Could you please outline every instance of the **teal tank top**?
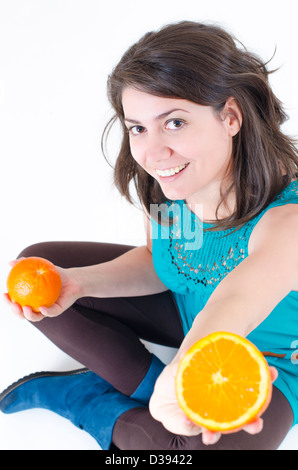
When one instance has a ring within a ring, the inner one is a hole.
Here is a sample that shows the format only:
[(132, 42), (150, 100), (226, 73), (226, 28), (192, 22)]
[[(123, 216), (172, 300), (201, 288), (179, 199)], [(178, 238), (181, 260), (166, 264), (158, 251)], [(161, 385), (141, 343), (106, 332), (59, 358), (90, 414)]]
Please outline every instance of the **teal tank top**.
[[(202, 222), (188, 207), (182, 199), (155, 207), (159, 216), (158, 223), (155, 216), (151, 218), (152, 234), (152, 249), (153, 261), (156, 272), (160, 279), (172, 292), (179, 310), (185, 335), (189, 331), (196, 316), (205, 306), (210, 296), (221, 281), (228, 274), (248, 256), (248, 245), (250, 236), (257, 223), (269, 209), (287, 204), (298, 204), (298, 181), (293, 181), (261, 213), (237, 230), (233, 229), (209, 231), (203, 230), (213, 225)], [(287, 398), (293, 410), (294, 418), (294, 424), (298, 423), (298, 292), (292, 291), (280, 302), (263, 322), (246, 337), (263, 352), (274, 354), (276, 356), (265, 355), (269, 364), (277, 368), (279, 375), (274, 384)]]

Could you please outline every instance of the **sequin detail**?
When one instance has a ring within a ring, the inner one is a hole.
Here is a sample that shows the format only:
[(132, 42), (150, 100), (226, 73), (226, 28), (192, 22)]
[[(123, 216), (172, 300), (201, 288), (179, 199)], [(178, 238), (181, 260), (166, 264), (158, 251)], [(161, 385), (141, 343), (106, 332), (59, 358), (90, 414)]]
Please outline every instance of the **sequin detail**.
[[(219, 283), (237, 266), (248, 256), (248, 245), (251, 234), (257, 223), (268, 210), (274, 207), (290, 203), (298, 203), (298, 182), (294, 181), (283, 191), (277, 197), (270, 205), (257, 216), (243, 226), (237, 229), (206, 231), (209, 224), (202, 224), (201, 220), (194, 214), (182, 200), (176, 201), (167, 207), (173, 212), (173, 224), (164, 228), (152, 219), (153, 247), (153, 260), (156, 271), (163, 283), (174, 292), (185, 294), (190, 293), (199, 293), (207, 300)], [(195, 242), (189, 238), (194, 231), (198, 228), (199, 239)]]

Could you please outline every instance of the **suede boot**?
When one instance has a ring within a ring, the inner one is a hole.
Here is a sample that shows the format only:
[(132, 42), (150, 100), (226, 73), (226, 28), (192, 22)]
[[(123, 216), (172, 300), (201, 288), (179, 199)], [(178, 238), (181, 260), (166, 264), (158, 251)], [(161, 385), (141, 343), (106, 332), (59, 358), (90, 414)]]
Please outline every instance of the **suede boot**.
[(166, 365), (159, 360), (155, 355), (152, 355), (152, 361), (150, 366), (146, 375), (140, 384), (135, 391), (130, 397), (134, 399), (145, 405), (149, 405), (150, 398), (153, 392), (156, 380)]
[(64, 373), (46, 372), (37, 373), (23, 378), (6, 389), (0, 396), (0, 410), (4, 413), (13, 413), (34, 408), (41, 408), (50, 410), (70, 420), (73, 424), (89, 433), (98, 443), (103, 450), (107, 450), (111, 447), (113, 428), (119, 416), (130, 409), (144, 406), (140, 403), (118, 392), (107, 382), (92, 372), (86, 369)]

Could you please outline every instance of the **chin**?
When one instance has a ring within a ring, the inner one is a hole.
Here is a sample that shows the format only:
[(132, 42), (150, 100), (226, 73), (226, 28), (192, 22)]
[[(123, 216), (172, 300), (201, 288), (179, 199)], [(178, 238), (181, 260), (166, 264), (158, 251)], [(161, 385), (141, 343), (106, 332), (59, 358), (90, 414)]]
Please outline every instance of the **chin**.
[(179, 190), (172, 188), (168, 188), (164, 189), (162, 186), (161, 188), (163, 192), (163, 193), (167, 199), (172, 200), (185, 200), (189, 195), (187, 191)]

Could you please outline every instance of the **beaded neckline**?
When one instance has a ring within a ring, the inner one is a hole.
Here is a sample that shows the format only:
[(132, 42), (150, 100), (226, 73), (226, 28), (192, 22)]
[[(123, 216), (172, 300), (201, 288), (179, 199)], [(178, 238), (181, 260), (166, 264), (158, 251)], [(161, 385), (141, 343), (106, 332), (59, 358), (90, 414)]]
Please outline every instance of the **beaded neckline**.
[[(168, 288), (175, 292), (186, 293), (195, 291), (207, 298), (223, 278), (248, 256), (248, 245), (250, 236), (254, 228), (266, 211), (273, 207), (290, 203), (298, 204), (298, 181), (293, 181), (276, 197), (274, 201), (255, 217), (242, 226), (223, 230), (206, 231), (202, 229), (212, 225), (203, 222), (185, 205), (183, 200), (173, 201), (173, 205), (177, 207), (178, 216), (173, 224), (163, 229), (159, 224), (153, 223), (153, 259), (156, 271), (161, 279)], [(193, 233), (197, 234), (197, 238), (194, 244), (191, 237)], [(161, 237), (157, 234), (161, 228)], [(199, 230), (194, 233), (194, 228)]]

